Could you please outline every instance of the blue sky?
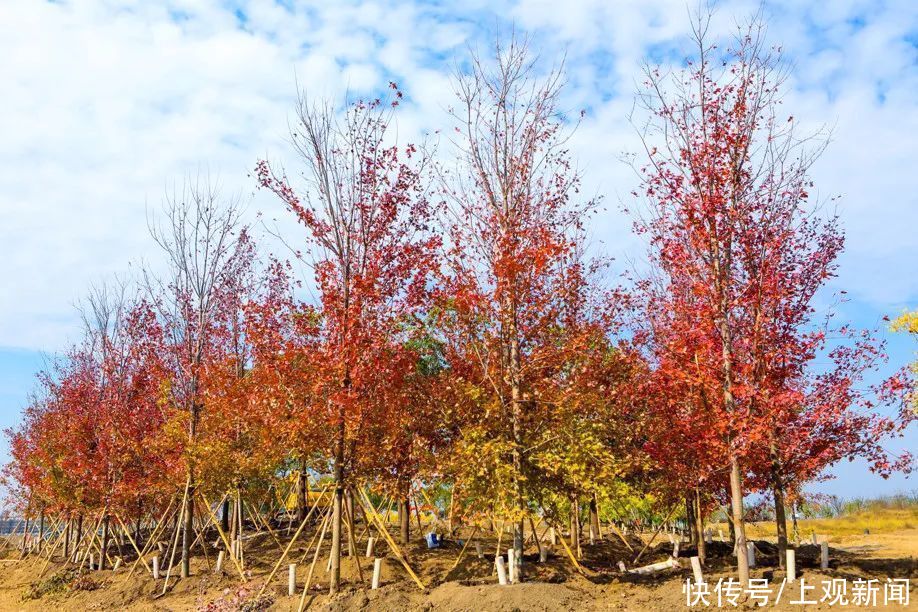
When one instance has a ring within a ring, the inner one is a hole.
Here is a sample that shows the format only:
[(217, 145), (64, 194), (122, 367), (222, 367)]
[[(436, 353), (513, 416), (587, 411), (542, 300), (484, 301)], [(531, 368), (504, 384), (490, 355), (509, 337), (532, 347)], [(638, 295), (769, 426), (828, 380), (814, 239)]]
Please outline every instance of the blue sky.
[[(203, 168), (220, 177), (224, 191), (246, 198), (251, 218), (260, 210), (283, 231), (288, 226), (275, 201), (256, 191), (248, 175), (259, 156), (281, 163), (290, 159), (286, 136), (297, 82), (313, 96), (361, 95), (381, 90), (389, 80), (396, 80), (406, 94), (399, 125), (399, 138), (408, 141), (443, 127), (451, 98), (450, 71), (467, 60), (469, 47), (486, 50), (497, 31), (526, 31), (546, 64), (565, 56), (568, 80), (564, 106), (587, 114), (570, 144), (589, 195), (603, 195), (606, 209), (595, 221), (594, 242), (620, 261), (640, 259), (643, 247), (618, 209), (636, 183), (630, 169), (620, 162), (621, 154), (639, 150), (635, 130), (628, 120), (643, 59), (675, 61), (685, 49), (689, 6), (682, 0), (650, 0), (386, 1), (71, 0), (4, 0), (0, 5), (0, 83), (0, 255), (7, 269), (0, 286), (0, 423), (15, 423), (43, 354), (59, 351), (77, 336), (79, 325), (73, 305), (91, 283), (115, 273), (129, 273), (144, 261), (156, 267), (155, 251), (147, 235), (147, 215), (174, 182)], [(831, 126), (834, 142), (812, 171), (820, 197), (841, 196), (839, 207), (848, 234), (840, 275), (826, 293), (846, 289), (851, 299), (842, 310), (857, 326), (876, 326), (882, 317), (918, 305), (918, 240), (914, 236), (918, 221), (918, 4), (913, 0), (766, 1), (771, 40), (782, 45), (794, 68), (784, 106), (803, 127)], [(813, 489), (845, 495), (884, 493), (918, 487), (900, 477), (884, 483), (856, 463), (837, 468), (838, 478)], [(718, 1), (713, 30), (725, 34), (757, 9), (758, 0)], [(890, 338), (890, 371), (913, 358), (915, 348), (906, 338)], [(916, 432), (898, 446), (918, 447)]]

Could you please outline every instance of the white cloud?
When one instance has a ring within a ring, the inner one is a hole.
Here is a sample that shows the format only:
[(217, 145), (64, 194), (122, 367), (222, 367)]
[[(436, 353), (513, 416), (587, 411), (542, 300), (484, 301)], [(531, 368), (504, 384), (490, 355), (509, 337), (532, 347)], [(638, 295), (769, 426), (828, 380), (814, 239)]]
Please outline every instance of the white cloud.
[[(254, 186), (246, 175), (264, 154), (292, 165), (285, 139), (297, 81), (314, 95), (339, 95), (346, 89), (359, 94), (397, 80), (409, 97), (399, 128), (402, 142), (443, 125), (443, 108), (450, 102), (449, 69), (465, 55), (467, 42), (485, 49), (491, 32), (510, 23), (533, 32), (534, 43), (548, 60), (566, 52), (570, 74), (569, 107), (591, 109), (573, 142), (573, 152), (585, 174), (586, 194), (605, 193), (608, 212), (598, 219), (595, 235), (612, 255), (638, 255), (640, 250), (615, 202), (633, 188), (633, 177), (617, 156), (637, 145), (627, 117), (641, 59), (654, 52), (680, 45), (688, 24), (684, 0), (606, 2), (527, 0), (495, 6), (482, 2), (426, 5), (383, 0), (365, 3), (174, 0), (169, 2), (8, 0), (0, 4), (0, 209), (0, 255), (6, 267), (0, 292), (0, 345), (59, 349), (76, 328), (71, 305), (90, 282), (142, 258), (155, 257), (146, 231), (146, 206), (157, 206), (166, 186), (203, 166), (220, 175), (226, 192), (252, 193)], [(835, 124), (835, 142), (814, 171), (821, 194), (842, 194), (849, 246), (840, 283), (880, 307), (917, 298), (918, 284), (908, 265), (918, 259), (918, 245), (912, 235), (918, 216), (915, 130), (918, 126), (915, 3), (904, 1), (879, 4), (867, 2), (783, 2), (773, 6), (772, 38), (783, 42), (797, 68), (788, 105), (802, 122)], [(757, 1), (722, 2), (716, 26), (720, 31), (755, 8)], [(250, 207), (282, 219), (277, 203), (261, 193)]]

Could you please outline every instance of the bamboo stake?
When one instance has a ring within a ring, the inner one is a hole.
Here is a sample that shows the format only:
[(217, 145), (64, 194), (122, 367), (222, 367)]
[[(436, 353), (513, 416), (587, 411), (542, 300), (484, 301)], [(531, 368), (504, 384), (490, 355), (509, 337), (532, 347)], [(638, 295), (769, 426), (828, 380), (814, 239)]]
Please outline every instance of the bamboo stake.
[(611, 528), (627, 547), (633, 552), (635, 552), (633, 548), (624, 536), (615, 525), (614, 522), (610, 522), (609, 525)]
[[(345, 512), (346, 518), (345, 525), (347, 529), (349, 539), (354, 550), (353, 558), (357, 566), (359, 579), (361, 583), (364, 583), (365, 581), (360, 563), (360, 557), (357, 553), (356, 547), (356, 543), (354, 539), (353, 528), (353, 518), (348, 507), (349, 504), (345, 504)], [(353, 500), (353, 490), (351, 496)]]
[[(47, 531), (47, 536), (41, 539), (45, 542), (51, 542), (57, 529), (61, 523), (61, 517), (55, 516), (52, 518), (53, 522), (50, 527)], [(47, 553), (47, 547), (42, 545), (42, 551), (39, 553)], [(59, 539), (63, 532), (56, 534)]]
[[(376, 509), (376, 513), (381, 513), (381, 510), (384, 504), (387, 505), (387, 516), (391, 505), (390, 498), (386, 496)], [(367, 519), (367, 523), (364, 529), (360, 535), (358, 539), (358, 543), (362, 541), (364, 535), (366, 535), (370, 528), (370, 521)], [(361, 506), (360, 506), (363, 511), (362, 504)], [(365, 512), (364, 514), (365, 518), (366, 516)]]
[[(415, 513), (418, 526), (418, 531), (423, 533), (423, 528), (420, 513), (420, 505), (417, 500), (417, 495), (411, 495), (410, 497), (413, 502), (414, 500)], [(410, 523), (410, 508), (408, 509), (409, 515), (408, 519)]]
[[(88, 532), (84, 535), (89, 537), (89, 541), (87, 544), (87, 550), (83, 551), (83, 555), (80, 567), (86, 564), (88, 561), (89, 554), (92, 552), (94, 543), (97, 538), (97, 532), (102, 520), (102, 517), (107, 509), (105, 508), (91, 531)], [(101, 547), (98, 548), (101, 552)]]
[(231, 558), (242, 580), (246, 580), (243, 570), (238, 561), (232, 553), (230, 544), (225, 534), (220, 526), (219, 521), (212, 510), (209, 502), (203, 492), (198, 492), (212, 520), (212, 522), (216, 527), (219, 534), (223, 542), (229, 557)]
[(471, 536), (465, 543), (461, 550), (459, 555), (447, 573), (447, 575), (458, 566), (466, 550), (474, 538), (478, 531), (478, 526), (475, 527)]
[(501, 521), (501, 525), (500, 530), (498, 533), (498, 539), (495, 554), (495, 572), (496, 570), (496, 565), (497, 559), (500, 555), (501, 543), (505, 525), (504, 526), (504, 521)]
[[(143, 548), (143, 552), (138, 556), (136, 561), (131, 565), (131, 569), (121, 582), (122, 586), (126, 583), (133, 573), (141, 559), (148, 554), (153, 547), (155, 542), (167, 520), (173, 516), (168, 512), (172, 510), (172, 506), (175, 502), (175, 497), (169, 498), (169, 504), (150, 533), (150, 536)], [(146, 561), (143, 562), (144, 566), (147, 565)], [(151, 575), (154, 570), (150, 570)]]
[[(420, 587), (422, 591), (426, 591), (426, 587), (407, 562), (401, 550), (381, 523), (381, 519), (374, 513), (373, 518), (382, 528), (381, 533), (388, 543), (397, 557), (418, 586)], [(372, 505), (365, 491), (361, 489), (359, 491), (366, 506), (372, 509)], [(364, 511), (366, 512), (366, 507)]]
[(327, 484), (320, 497), (313, 506), (313, 507), (302, 522), (291, 540), (283, 551), (281, 556), (276, 563), (262, 587), (255, 598), (256, 600), (261, 596), (287, 556), (290, 550), (298, 538), (303, 529), (306, 525), (321, 498), (325, 495), (328, 486)]
[(565, 540), (565, 538), (561, 537), (559, 539), (572, 562), (578, 572), (585, 575), (585, 572), (583, 568), (579, 563), (575, 557), (569, 546)]
[(328, 525), (331, 513), (326, 513), (319, 538), (316, 547), (307, 577), (307, 578), (304, 588), (304, 594), (310, 587), (316, 564), (320, 554), (321, 548)]
[(260, 515), (247, 501), (246, 504), (249, 514), (257, 526), (260, 522), (265, 527), (279, 549), (283, 551), (283, 546), (268, 523)]
[(648, 543), (644, 547), (637, 556), (632, 562), (634, 566), (637, 562), (650, 546), (659, 534), (675, 510), (679, 503), (673, 505), (660, 525)]
[(535, 541), (540, 557), (541, 559), (542, 553), (542, 545), (537, 532), (536, 526), (533, 520), (531, 515), (528, 517), (529, 521), (532, 531), (532, 535)]
[(135, 550), (138, 554), (138, 560), (142, 561), (143, 564), (148, 571), (152, 571), (147, 564), (145, 559), (143, 559), (142, 554), (135, 541), (127, 529), (119, 514), (115, 514), (116, 519), (124, 530), (125, 534)]
[(186, 503), (189, 487), (190, 489), (190, 475), (186, 482), (182, 501), (180, 505), (181, 510), (176, 525), (176, 529), (170, 558), (169, 565), (164, 583), (162, 594), (164, 595), (167, 589), (169, 582), (172, 568), (178, 543), (179, 535), (182, 528), (186, 510)]
[(331, 512), (331, 507), (321, 512), (320, 518), (319, 529), (317, 529), (307, 546), (305, 551), (298, 562), (298, 566), (302, 564), (308, 555), (320, 533), (321, 526), (329, 512)]
[[(207, 571), (210, 571), (210, 564), (206, 538), (206, 529), (211, 523), (210, 519), (208, 519), (206, 523), (203, 518), (198, 521), (199, 525), (196, 528), (196, 538), (189, 548), (189, 553), (200, 540), (202, 550), (204, 552), (206, 567), (207, 565)], [(196, 505), (201, 505), (201, 500), (196, 500)]]
[(54, 553), (57, 549), (66, 534), (66, 531), (62, 531), (55, 542), (54, 546), (50, 550), (45, 563), (42, 568), (38, 576), (39, 578), (43, 575), (52, 559)]
[[(174, 496), (170, 498), (170, 502), (160, 519), (151, 532), (149, 539), (145, 545), (142, 553), (134, 563), (121, 585), (126, 583), (135, 570), (138, 564), (153, 546), (165, 523), (171, 516), (170, 512), (175, 500)], [(147, 567), (145, 560), (143, 564)]]

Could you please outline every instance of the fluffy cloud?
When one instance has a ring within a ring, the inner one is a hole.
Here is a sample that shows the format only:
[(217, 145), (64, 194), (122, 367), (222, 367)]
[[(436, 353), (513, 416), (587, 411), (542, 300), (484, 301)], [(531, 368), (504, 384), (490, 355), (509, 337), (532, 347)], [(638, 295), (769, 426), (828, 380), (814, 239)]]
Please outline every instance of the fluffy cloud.
[[(220, 176), (224, 192), (254, 199), (248, 208), (276, 216), (277, 203), (254, 192), (248, 173), (260, 155), (283, 161), (290, 151), (285, 140), (297, 83), (314, 95), (367, 94), (398, 80), (409, 97), (399, 124), (403, 140), (442, 127), (450, 98), (449, 71), (466, 58), (468, 45), (485, 48), (497, 30), (528, 30), (546, 62), (565, 54), (570, 84), (565, 104), (589, 111), (572, 144), (589, 194), (605, 194), (608, 210), (596, 221), (595, 238), (614, 256), (639, 257), (640, 249), (616, 205), (633, 187), (633, 175), (619, 161), (620, 152), (635, 149), (635, 134), (627, 119), (642, 59), (676, 57), (689, 23), (683, 0), (634, 1), (576, 0), (522, 0), (513, 3), (335, 2), (176, 0), (160, 2), (118, 0), (70, 1), (8, 0), (0, 4), (0, 83), (0, 250), (6, 270), (0, 295), (0, 345), (56, 350), (77, 327), (71, 306), (90, 282), (155, 254), (147, 237), (147, 215), (172, 183), (203, 168)], [(813, 172), (823, 195), (840, 195), (849, 238), (840, 284), (880, 310), (917, 297), (918, 281), (907, 265), (918, 258), (918, 243), (912, 236), (918, 217), (915, 131), (918, 126), (916, 47), (918, 12), (913, 1), (894, 2), (784, 2), (769, 4), (772, 39), (782, 42), (796, 67), (787, 104), (802, 123), (834, 125), (834, 143)], [(721, 32), (755, 9), (758, 2), (721, 2), (715, 26)]]

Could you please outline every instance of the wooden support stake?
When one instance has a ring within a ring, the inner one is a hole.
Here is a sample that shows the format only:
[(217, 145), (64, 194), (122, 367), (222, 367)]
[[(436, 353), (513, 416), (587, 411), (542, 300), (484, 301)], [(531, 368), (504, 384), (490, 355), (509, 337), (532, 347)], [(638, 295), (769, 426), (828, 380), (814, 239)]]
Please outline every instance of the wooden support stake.
[[(478, 527), (476, 525), (471, 536), (465, 543), (461, 550), (459, 555), (451, 567), (449, 571), (451, 571), (457, 567), (469, 545), (476, 535), (478, 531)], [(480, 545), (476, 542), (477, 546), (480, 552)]]
[(321, 531), (310, 568), (304, 588), (304, 597), (310, 586), (313, 574), (314, 574), (315, 566), (320, 554), (321, 548), (328, 525), (331, 514), (330, 512), (325, 515), (322, 526)]
[[(380, 518), (374, 513), (372, 517), (380, 527), (380, 532), (387, 541), (392, 550), (403, 566), (422, 591), (426, 591), (425, 585), (415, 573), (408, 563), (402, 551), (392, 538), (383, 524)], [(358, 489), (361, 498), (361, 502), (365, 505), (364, 511), (365, 513), (368, 507), (371, 511), (373, 508), (368, 496), (364, 490)]]
[(656, 538), (662, 530), (665, 525), (665, 522), (669, 520), (669, 518), (675, 510), (678, 504), (674, 504), (667, 514), (665, 519), (659, 526), (654, 534), (648, 542), (643, 548), (633, 561), (632, 564), (636, 564), (651, 545)]
[(286, 558), (291, 548), (310, 519), (313, 512), (324, 495), (329, 485), (327, 485), (318, 499), (302, 522), (275, 565), (261, 589), (259, 591), (255, 598), (257, 600), (263, 593), (283, 562)]
[[(152, 531), (149, 538), (137, 560), (132, 565), (131, 569), (122, 582), (122, 585), (127, 582), (137, 566), (152, 547), (162, 528), (169, 512), (171, 510), (176, 497), (172, 497), (169, 504)], [(145, 561), (143, 561), (145, 567), (152, 573), (152, 570), (147, 566)]]
[[(363, 575), (359, 557), (356, 553), (356, 542), (354, 536), (354, 525), (353, 518), (349, 507), (353, 507), (353, 503), (348, 504), (344, 504), (345, 516), (345, 528), (347, 529), (349, 544), (349, 550), (352, 554), (352, 557), (357, 567), (359, 579), (361, 583), (364, 583), (364, 577)], [(350, 497), (352, 501), (354, 494), (352, 489)]]
[(625, 537), (623, 533), (615, 526), (615, 524), (610, 522), (610, 526), (611, 528), (626, 546), (631, 552), (635, 552), (633, 548)]
[(564, 538), (562, 536), (559, 540), (564, 548), (570, 559), (577, 570), (581, 574), (585, 575), (585, 572), (583, 568), (579, 563)]
[(171, 570), (173, 566), (178, 545), (179, 535), (183, 528), (183, 520), (185, 516), (188, 491), (190, 487), (190, 475), (185, 486), (182, 503), (180, 505), (181, 510), (176, 525), (175, 535), (172, 547), (171, 554), (162, 592), (163, 596), (168, 587), (171, 574)]
[[(199, 492), (201, 499), (204, 503), (205, 510), (207, 510), (212, 522), (215, 526), (227, 551), (231, 551), (231, 546), (229, 541), (222, 529), (216, 516), (212, 510), (209, 502), (202, 492)], [(245, 581), (246, 579), (244, 572), (241, 565), (231, 553), (230, 557), (234, 564), (242, 580)]]
[(122, 520), (120, 516), (117, 514), (115, 514), (116, 519), (122, 527), (129, 541), (138, 555), (138, 560), (142, 562), (147, 571), (151, 571), (150, 567), (147, 565), (146, 561), (143, 557), (143, 555), (137, 544)]

